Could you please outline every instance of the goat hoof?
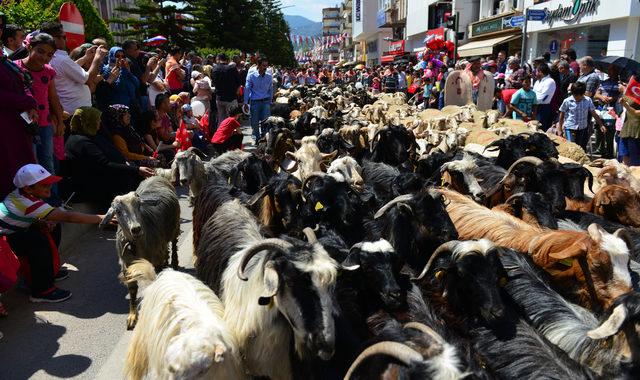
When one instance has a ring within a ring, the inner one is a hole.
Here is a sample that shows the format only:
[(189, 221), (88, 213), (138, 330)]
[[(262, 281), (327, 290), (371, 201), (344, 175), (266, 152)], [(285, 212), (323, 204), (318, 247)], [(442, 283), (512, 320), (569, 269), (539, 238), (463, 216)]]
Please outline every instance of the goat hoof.
[(137, 315), (129, 315), (127, 319), (127, 330), (133, 330), (135, 327), (137, 323)]

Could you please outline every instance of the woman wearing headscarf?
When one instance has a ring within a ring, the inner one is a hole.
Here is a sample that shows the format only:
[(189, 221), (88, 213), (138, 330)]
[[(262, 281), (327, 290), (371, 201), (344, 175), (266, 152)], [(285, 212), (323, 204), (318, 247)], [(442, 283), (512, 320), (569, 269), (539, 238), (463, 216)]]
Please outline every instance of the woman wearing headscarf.
[(91, 107), (81, 107), (75, 111), (71, 121), (71, 134), (65, 145), (66, 161), (66, 167), (65, 174), (70, 178), (72, 190), (76, 192), (78, 198), (84, 201), (96, 201), (105, 204), (110, 203), (114, 196), (126, 193), (135, 189), (142, 178), (148, 177), (154, 174), (154, 170), (145, 166), (128, 165), (125, 159), (117, 149), (100, 138), (99, 133), (101, 125), (101, 113), (98, 109)]
[[(24, 111), (31, 116), (32, 120), (36, 121), (36, 128), (38, 115), (36, 102), (30, 91), (31, 81), (30, 74), (22, 70), (4, 55), (0, 48), (0, 121), (0, 130), (2, 137), (0, 141), (0, 200), (4, 198), (13, 188), (13, 178), (19, 168), (29, 163), (35, 163), (35, 157), (33, 149), (33, 134), (39, 132), (35, 127), (30, 134), (25, 121), (20, 116)], [(5, 16), (0, 12), (0, 38), (5, 24)]]
[[(139, 109), (137, 102), (136, 92), (140, 84), (138, 79), (131, 72), (123, 48), (115, 46), (110, 49), (108, 59), (108, 64), (104, 65), (102, 71), (102, 75), (109, 87), (107, 91), (103, 91), (101, 95), (105, 96), (106, 105), (121, 104), (125, 105), (131, 108)], [(111, 78), (112, 75), (118, 78)]]
[(141, 166), (157, 167), (159, 162), (151, 157), (153, 150), (145, 143), (143, 139), (133, 127), (131, 123), (131, 116), (129, 112), (129, 107), (119, 104), (109, 106), (107, 117), (108, 124), (111, 129), (111, 138), (114, 145), (122, 154), (127, 161), (139, 164)]

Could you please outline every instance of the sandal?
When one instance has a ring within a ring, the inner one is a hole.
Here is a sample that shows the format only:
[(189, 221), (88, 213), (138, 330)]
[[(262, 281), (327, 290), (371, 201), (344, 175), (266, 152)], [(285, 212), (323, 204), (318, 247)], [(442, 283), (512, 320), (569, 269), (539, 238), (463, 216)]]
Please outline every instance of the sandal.
[(9, 315), (6, 309), (2, 303), (0, 301), (0, 317), (5, 317)]

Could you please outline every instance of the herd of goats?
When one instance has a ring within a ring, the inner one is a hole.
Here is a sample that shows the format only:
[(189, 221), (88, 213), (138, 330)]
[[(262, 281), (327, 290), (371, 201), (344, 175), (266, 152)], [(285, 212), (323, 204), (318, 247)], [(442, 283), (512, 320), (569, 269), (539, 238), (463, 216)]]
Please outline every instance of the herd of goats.
[[(176, 155), (171, 167), (142, 182), (137, 191), (115, 198), (108, 213), (118, 218), (117, 249), (131, 300), (127, 326), (135, 331), (124, 363), (126, 379), (342, 379), (583, 379), (640, 378), (640, 178), (633, 169), (608, 160), (589, 161), (582, 150), (565, 141), (538, 131), (536, 123), (500, 119), (494, 111), (480, 112), (473, 105), (421, 111), (401, 94), (374, 95), (350, 86), (316, 86), (280, 91), (272, 115), (261, 127), (271, 129), (254, 152), (231, 151), (211, 159), (193, 147)], [(176, 240), (180, 233), (180, 209), (174, 185), (188, 186), (193, 212), (194, 276), (178, 271)], [(144, 296), (138, 309), (138, 283)]]

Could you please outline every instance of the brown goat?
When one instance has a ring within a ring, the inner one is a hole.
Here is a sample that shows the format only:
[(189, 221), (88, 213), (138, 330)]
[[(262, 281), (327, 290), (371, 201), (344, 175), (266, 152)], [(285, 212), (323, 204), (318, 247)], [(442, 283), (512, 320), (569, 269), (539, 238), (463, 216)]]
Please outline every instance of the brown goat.
[(567, 205), (566, 210), (577, 211), (590, 212), (603, 217), (608, 220), (634, 227), (640, 227), (640, 202), (639, 195), (634, 191), (627, 187), (619, 185), (609, 185), (600, 189), (592, 199), (582, 200), (574, 200), (566, 199)]
[(447, 210), (458, 232), (460, 239), (475, 239), (486, 238), (491, 240), (497, 245), (507, 247), (529, 254), (535, 263), (551, 274), (553, 283), (556, 288), (574, 301), (592, 310), (601, 308), (606, 310), (620, 296), (632, 291), (630, 275), (627, 267), (629, 260), (629, 244), (624, 233), (618, 230), (613, 236), (594, 224), (589, 227), (588, 232), (568, 231), (556, 231), (535, 227), (504, 212), (490, 210), (453, 191), (441, 189), (441, 192), (449, 202)]

